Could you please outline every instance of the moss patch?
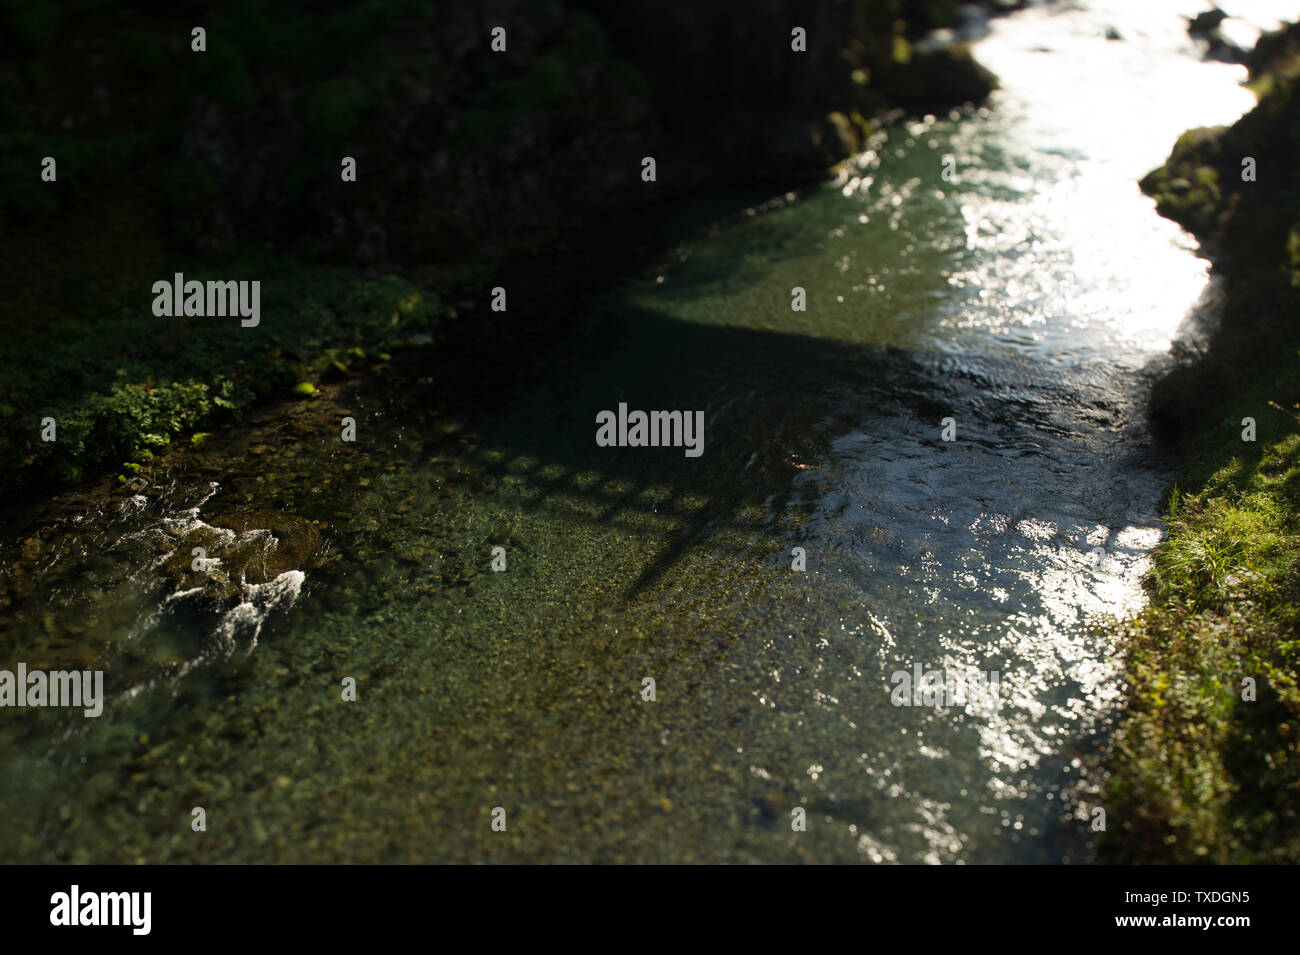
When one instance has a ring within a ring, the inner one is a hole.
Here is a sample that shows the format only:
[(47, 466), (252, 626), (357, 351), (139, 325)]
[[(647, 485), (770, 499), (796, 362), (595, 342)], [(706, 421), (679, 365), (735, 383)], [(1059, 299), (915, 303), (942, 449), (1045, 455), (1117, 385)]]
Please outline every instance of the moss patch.
[[(34, 329), (0, 364), (0, 455), (11, 464), (0, 473), (6, 491), (21, 490), (48, 480), (76, 480), (113, 461), (144, 459), (151, 448), (214, 422), (231, 420), (260, 400), (284, 395), (301, 382), (344, 375), (371, 362), (368, 356), (404, 349), (412, 336), (435, 333), (444, 310), (439, 292), (394, 275), (363, 275), (347, 269), (318, 268), (267, 260), (238, 266), (233, 272), (263, 277), (262, 321), (257, 328), (242, 328), (236, 318), (157, 318), (148, 310), (125, 310), (90, 321), (67, 321), (53, 330)], [(56, 419), (56, 441), (41, 441), (41, 419), (48, 416)], [(119, 343), (110, 356), (98, 345), (106, 339)]]

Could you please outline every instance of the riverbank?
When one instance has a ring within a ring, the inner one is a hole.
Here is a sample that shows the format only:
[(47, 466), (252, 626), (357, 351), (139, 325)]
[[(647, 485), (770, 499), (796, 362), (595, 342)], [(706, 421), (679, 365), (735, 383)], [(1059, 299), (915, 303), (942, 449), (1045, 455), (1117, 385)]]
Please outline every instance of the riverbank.
[(1168, 162), (1141, 183), (1163, 213), (1196, 234), (1214, 260), (1224, 301), (1220, 323), (1188, 348), (1177, 368), (1156, 384), (1152, 412), (1181, 455), (1181, 474), (1164, 502), (1170, 536), (1160, 549), (1149, 581), (1151, 604), (1128, 630), (1128, 708), (1115, 740), (1106, 808), (1110, 822), (1099, 853), (1104, 862), (1294, 863), (1300, 860), (1300, 691), (1296, 686), (1300, 661), (1300, 404), (1300, 193), (1291, 174), (1300, 139), (1300, 30), (1294, 27), (1263, 40), (1247, 62), (1260, 104), (1232, 127), (1190, 131), (1179, 140)]
[[(543, 326), (604, 278), (630, 274), (642, 255), (659, 254), (665, 206), (695, 196), (780, 191), (819, 181), (830, 166), (859, 150), (886, 114), (983, 100), (994, 82), (960, 45), (913, 46), (928, 29), (957, 25), (957, 5), (945, 0), (909, 5), (905, 15), (883, 0), (836, 5), (808, 24), (779, 0), (764, 3), (738, 35), (723, 3), (705, 3), (667, 18), (645, 3), (625, 4), (617, 14), (592, 14), (581, 4), (551, 0), (511, 11), (502, 53), (490, 50), (490, 25), (469, 4), (433, 13), (423, 3), (349, 4), (326, 13), (290, 8), (273, 19), (246, 8), (211, 14), (200, 53), (187, 14), (167, 10), (148, 17), (77, 1), (36, 11), (8, 10), (0, 164), (6, 182), (28, 184), (1, 194), (0, 286), (6, 290), (4, 372), (0, 374), (0, 488), (11, 500), (116, 470), (125, 481), (167, 443), (227, 427), (254, 408), (349, 374), (404, 347), (435, 348), (444, 360), (457, 361), (454, 322), (471, 313), (477, 334), (502, 348), (565, 332), (562, 319)], [(202, 280), (262, 280), (267, 321), (257, 330), (214, 319), (161, 320), (149, 311), (151, 283), (177, 272)], [(788, 22), (807, 31), (801, 53), (788, 29), (769, 36), (755, 25)], [(493, 287), (511, 291), (509, 314), (488, 311)], [(340, 156), (356, 159), (356, 182), (342, 182)], [(641, 179), (647, 154), (659, 163), (654, 182)], [(56, 159), (53, 182), (40, 180), (44, 156)], [(528, 301), (530, 278), (554, 301)], [(631, 222), (612, 243), (605, 222)]]

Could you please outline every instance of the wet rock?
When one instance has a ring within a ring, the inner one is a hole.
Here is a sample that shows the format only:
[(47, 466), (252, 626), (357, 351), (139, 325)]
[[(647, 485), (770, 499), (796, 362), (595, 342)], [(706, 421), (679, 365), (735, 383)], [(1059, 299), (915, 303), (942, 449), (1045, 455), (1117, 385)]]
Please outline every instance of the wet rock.
[(1201, 13), (1192, 18), (1188, 18), (1188, 33), (1194, 36), (1207, 36), (1218, 27), (1227, 17), (1227, 13), (1215, 5), (1209, 10)]
[(1206, 58), (1223, 62), (1243, 64), (1247, 63), (1260, 35), (1258, 30), (1244, 21), (1229, 18), (1208, 35), (1209, 47)]
[[(214, 514), (175, 540), (175, 548), (164, 569), (181, 590), (199, 588), (215, 600), (226, 600), (241, 593), (243, 584), (264, 584), (291, 570), (305, 570), (315, 566), (322, 552), (321, 533), (313, 522), (280, 512), (238, 509)], [(216, 561), (205, 570), (197, 568), (194, 549), (202, 547), (207, 561)]]
[(1229, 17), (1225, 11), (1216, 6), (1191, 18), (1184, 17), (1188, 22), (1188, 34), (1209, 44), (1206, 54), (1208, 59), (1237, 63), (1247, 63), (1250, 57), (1250, 53), (1259, 37), (1258, 31), (1247, 23)]
[(249, 578), (251, 582), (261, 582), (271, 579), (288, 570), (314, 566), (321, 549), (321, 533), (312, 521), (279, 512), (242, 510), (233, 512), (215, 514), (210, 520), (217, 526), (230, 528), (243, 535), (260, 530), (268, 530), (277, 543), (267, 562), (254, 569), (257, 578)]

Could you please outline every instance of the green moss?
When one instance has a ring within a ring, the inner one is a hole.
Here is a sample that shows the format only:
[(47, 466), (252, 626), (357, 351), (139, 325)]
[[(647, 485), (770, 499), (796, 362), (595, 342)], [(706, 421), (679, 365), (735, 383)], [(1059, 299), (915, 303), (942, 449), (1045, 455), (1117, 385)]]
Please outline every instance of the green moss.
[[(1262, 173), (1256, 183), (1240, 181), (1240, 159), (1253, 155), (1261, 170), (1288, 168), (1300, 122), (1300, 110), (1284, 77), (1300, 62), (1300, 53), (1276, 40), (1273, 47), (1289, 52), (1282, 72), (1256, 74), (1265, 93), (1257, 108), (1232, 127), (1191, 131), (1179, 139), (1167, 164), (1142, 181), (1161, 211), (1215, 243), (1228, 303), (1206, 349), (1156, 383), (1152, 404), (1156, 421), (1176, 435), (1182, 458), (1181, 477), (1165, 503), (1170, 537), (1159, 549), (1149, 581), (1151, 605), (1127, 630), (1129, 701), (1114, 746), (1106, 804), (1112, 825), (1099, 843), (1103, 862), (1300, 862), (1300, 827), (1295, 796), (1300, 787), (1300, 694), (1296, 687), (1300, 665), (1300, 326), (1300, 293), (1293, 279), (1300, 261), (1300, 197), (1287, 177)], [(1255, 421), (1256, 441), (1245, 440), (1246, 417)], [(1247, 681), (1253, 681), (1254, 699), (1245, 699)]]
[[(390, 351), (413, 334), (426, 333), (443, 312), (439, 290), (392, 275), (362, 277), (346, 269), (304, 267), (284, 259), (252, 259), (221, 270), (222, 279), (241, 274), (275, 276), (263, 285), (263, 325), (252, 335), (234, 320), (158, 318), (147, 308), (126, 312), (105, 310), (92, 320), (66, 322), (9, 340), (0, 365), (0, 403), (13, 411), (0, 417), (0, 458), (15, 464), (0, 470), (0, 481), (9, 493), (53, 480), (78, 480), (117, 460), (145, 461), (149, 450), (206, 425), (231, 419), (260, 401), (282, 397), (306, 377), (365, 363), (367, 355)], [(34, 423), (47, 415), (55, 417), (59, 429), (56, 443), (40, 442)], [(105, 339), (121, 343), (109, 357), (101, 346)], [(218, 276), (195, 269), (185, 274), (201, 280)]]
[[(1300, 699), (1295, 678), (1300, 669), (1300, 403), (1300, 290), (1294, 281), (1300, 265), (1300, 194), (1287, 176), (1267, 172), (1290, 167), (1300, 129), (1300, 111), (1289, 79), (1300, 66), (1300, 29), (1260, 44), (1273, 50), (1268, 70), (1252, 66), (1261, 103), (1230, 129), (1192, 130), (1180, 137), (1168, 162), (1142, 181), (1162, 212), (1213, 242), (1226, 290), (1226, 311), (1204, 350), (1156, 383), (1151, 400), (1155, 419), (1177, 437), (1183, 470), (1164, 507), (1170, 536), (1158, 551), (1149, 582), (1152, 604), (1127, 630), (1129, 700), (1115, 742), (1107, 805), (1112, 826), (1101, 840), (1101, 859), (1126, 863), (1292, 863), (1300, 860), (1300, 829), (1295, 796), (1300, 787)], [(1262, 173), (1256, 182), (1241, 182), (1240, 161), (1254, 156)], [(1256, 441), (1243, 439), (1244, 417), (1256, 422)], [(1255, 699), (1243, 699), (1246, 681), (1253, 681)]]
[[(1300, 434), (1264, 446), (1253, 461), (1232, 457), (1196, 494), (1171, 494), (1166, 516), (1171, 528), (1169, 542), (1160, 549), (1152, 579), (1153, 606), (1128, 630), (1129, 654), (1126, 666), (1131, 692), (1124, 728), (1116, 739), (1108, 804), (1112, 827), (1102, 845), (1103, 860), (1131, 862), (1300, 862), (1300, 824), (1289, 795), (1300, 783), (1300, 754), (1290, 727), (1300, 726), (1300, 695), (1296, 687), (1300, 642), (1293, 638), (1300, 620), (1300, 520), (1296, 508), (1296, 490), (1300, 485)], [(1247, 679), (1254, 681), (1254, 700), (1243, 699)]]

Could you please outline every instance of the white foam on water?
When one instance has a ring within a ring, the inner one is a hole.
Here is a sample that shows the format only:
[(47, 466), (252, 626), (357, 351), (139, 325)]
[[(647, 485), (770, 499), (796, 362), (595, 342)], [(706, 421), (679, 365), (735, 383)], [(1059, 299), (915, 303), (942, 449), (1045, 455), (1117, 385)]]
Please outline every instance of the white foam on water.
[(305, 574), (299, 570), (289, 570), (265, 584), (244, 584), (245, 593), (244, 598), (239, 604), (225, 613), (214, 632), (219, 645), (232, 651), (243, 642), (247, 643), (246, 653), (250, 653), (256, 646), (257, 638), (268, 615), (277, 608), (288, 608), (296, 601), (305, 580)]

